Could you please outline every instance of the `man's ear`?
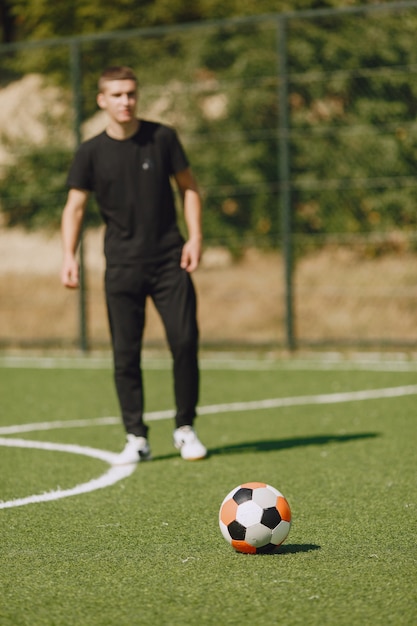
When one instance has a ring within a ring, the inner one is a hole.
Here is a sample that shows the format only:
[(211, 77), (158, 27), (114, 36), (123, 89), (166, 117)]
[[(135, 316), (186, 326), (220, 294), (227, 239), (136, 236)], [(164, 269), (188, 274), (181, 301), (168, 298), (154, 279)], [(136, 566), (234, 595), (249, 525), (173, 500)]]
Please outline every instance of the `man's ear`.
[(97, 102), (98, 106), (102, 109), (104, 109), (106, 108), (106, 104), (104, 95), (101, 91), (97, 96)]

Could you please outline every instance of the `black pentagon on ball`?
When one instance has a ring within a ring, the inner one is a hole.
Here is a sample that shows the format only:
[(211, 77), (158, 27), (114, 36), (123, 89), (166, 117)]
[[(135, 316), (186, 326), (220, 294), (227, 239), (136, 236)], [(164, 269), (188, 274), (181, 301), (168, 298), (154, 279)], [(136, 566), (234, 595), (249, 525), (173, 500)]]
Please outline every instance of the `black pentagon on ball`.
[(233, 496), (233, 500), (238, 504), (242, 504), (243, 503), (251, 500), (252, 496), (253, 490), (249, 488), (241, 487), (243, 488), (239, 488)]
[(233, 540), (243, 540), (245, 539), (246, 529), (245, 527), (235, 520), (234, 521), (230, 523), (227, 527), (230, 535)]
[(264, 509), (261, 520), (261, 523), (270, 529), (274, 529), (281, 521), (281, 517), (278, 511), (275, 507), (272, 507)]

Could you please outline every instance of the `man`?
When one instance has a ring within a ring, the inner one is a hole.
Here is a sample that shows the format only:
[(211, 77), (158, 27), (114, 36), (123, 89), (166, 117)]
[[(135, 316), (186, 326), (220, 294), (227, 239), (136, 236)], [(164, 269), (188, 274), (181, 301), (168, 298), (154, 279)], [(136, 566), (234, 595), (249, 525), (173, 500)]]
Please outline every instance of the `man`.
[[(105, 287), (107, 308), (112, 341), (115, 383), (128, 442), (116, 461), (120, 464), (149, 460), (151, 455), (148, 439), (148, 427), (143, 420), (143, 390), (140, 359), (145, 318), (145, 300), (151, 297), (162, 320), (173, 359), (174, 390), (177, 410), (175, 417), (174, 444), (185, 460), (203, 459), (207, 452), (193, 428), (199, 389), (198, 348), (198, 328), (196, 318), (196, 297), (190, 274), (199, 266), (202, 244), (200, 195), (186, 156), (174, 129), (136, 117), (138, 90), (136, 75), (129, 67), (117, 66), (106, 69), (100, 77), (97, 103), (108, 115), (108, 125), (105, 131), (82, 144), (76, 154), (67, 179), (69, 191), (62, 218), (63, 261), (61, 279), (66, 288), (77, 288), (79, 284), (79, 270), (76, 253), (89, 193), (95, 193), (106, 228), (104, 248), (106, 260)], [(171, 178), (175, 180), (182, 199), (188, 239), (185, 243), (177, 226)]]

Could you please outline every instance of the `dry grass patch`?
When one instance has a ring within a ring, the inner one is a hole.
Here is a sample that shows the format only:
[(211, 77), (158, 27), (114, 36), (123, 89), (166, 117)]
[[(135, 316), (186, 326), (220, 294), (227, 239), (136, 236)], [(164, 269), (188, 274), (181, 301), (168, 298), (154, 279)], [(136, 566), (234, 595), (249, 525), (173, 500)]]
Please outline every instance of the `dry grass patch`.
[[(373, 259), (363, 257), (351, 247), (337, 247), (311, 253), (298, 261), (294, 278), (296, 332), (301, 341), (417, 341), (417, 256), (408, 252), (392, 254)], [(201, 268), (194, 275), (198, 295), (201, 336), (203, 342), (281, 343), (285, 338), (284, 319), (285, 315), (284, 270), (281, 254), (248, 250), (238, 262), (233, 262), (222, 250), (206, 252)], [(4, 343), (28, 341), (77, 341), (79, 312), (79, 293), (65, 290), (59, 283), (61, 255), (59, 234), (27, 233), (17, 230), (2, 230), (0, 234), (0, 340)], [(86, 277), (88, 289), (87, 312), (89, 333), (92, 344), (108, 343), (108, 327), (104, 303), (103, 280), (102, 229), (88, 232), (85, 238)], [(164, 333), (158, 316), (150, 303), (147, 316), (146, 337), (147, 341), (164, 341)]]

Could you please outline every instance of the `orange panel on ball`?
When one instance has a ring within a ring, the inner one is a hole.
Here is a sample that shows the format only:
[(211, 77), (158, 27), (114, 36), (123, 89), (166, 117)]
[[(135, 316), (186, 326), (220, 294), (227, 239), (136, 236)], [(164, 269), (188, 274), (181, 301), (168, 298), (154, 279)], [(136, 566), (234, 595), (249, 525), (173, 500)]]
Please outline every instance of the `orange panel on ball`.
[(276, 507), (280, 515), (282, 520), (289, 522), (291, 521), (291, 511), (289, 506), (288, 503), (284, 497), (279, 496), (277, 499)]
[(267, 486), (265, 483), (257, 482), (251, 482), (243, 484), (242, 483), (241, 487), (250, 489), (263, 488)]
[(225, 502), (222, 507), (220, 513), (220, 518), (223, 523), (227, 526), (236, 519), (236, 514), (238, 505), (232, 498)]
[(256, 547), (253, 546), (242, 540), (232, 540), (231, 545), (238, 551), (244, 553), (252, 554), (256, 554)]

